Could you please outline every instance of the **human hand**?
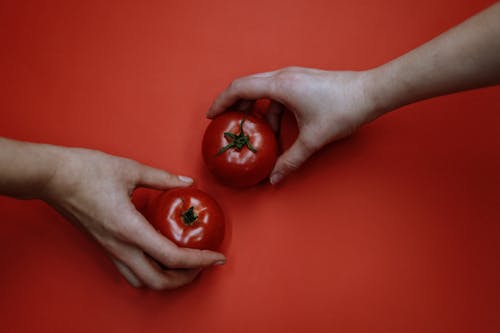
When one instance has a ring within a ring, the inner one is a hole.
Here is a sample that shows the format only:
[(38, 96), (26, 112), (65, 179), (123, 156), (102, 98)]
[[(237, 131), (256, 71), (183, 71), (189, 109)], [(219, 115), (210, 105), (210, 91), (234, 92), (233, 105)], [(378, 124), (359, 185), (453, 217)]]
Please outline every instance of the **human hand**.
[[(190, 283), (204, 267), (225, 263), (224, 255), (211, 251), (180, 248), (156, 231), (135, 208), (130, 199), (135, 188), (139, 186), (161, 189), (190, 186), (192, 182), (190, 178), (172, 175), (164, 171), (152, 168), (131, 160), (113, 156), (93, 150), (70, 148), (58, 148), (61, 158), (52, 176), (39, 196), (74, 224), (87, 232), (107, 250), (121, 274), (135, 287), (145, 286), (155, 289), (172, 289)], [(155, 260), (168, 268), (163, 270)]]
[(271, 72), (256, 74), (234, 80), (225, 91), (217, 97), (207, 113), (207, 118), (212, 118), (233, 106), (241, 110), (249, 109), (252, 101), (262, 98), (272, 99), (267, 115), (269, 121), (275, 131), (279, 125), (278, 116), (284, 107), (294, 113), (299, 127), (299, 134), (294, 144), (278, 158), (270, 177), (270, 183), (276, 184), (293, 171), (300, 167), (312, 154), (327, 144), (352, 134), (358, 127), (376, 117), (371, 97), (369, 93), (369, 72), (335, 71), (326, 71), (306, 68), (290, 67)]

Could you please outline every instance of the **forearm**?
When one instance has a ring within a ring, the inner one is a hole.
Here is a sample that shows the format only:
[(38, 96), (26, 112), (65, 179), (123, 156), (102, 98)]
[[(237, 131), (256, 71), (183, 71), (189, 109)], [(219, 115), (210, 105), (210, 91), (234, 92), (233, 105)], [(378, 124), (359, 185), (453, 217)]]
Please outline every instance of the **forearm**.
[(55, 172), (60, 156), (58, 147), (49, 145), (29, 143), (0, 138), (0, 195), (6, 195), (24, 199), (38, 198), (42, 193), (45, 186)]
[(500, 83), (500, 1), (489, 8), (414, 50), (390, 62), (368, 72), (374, 107), (377, 116), (407, 104), (433, 97), (460, 91), (498, 84)]

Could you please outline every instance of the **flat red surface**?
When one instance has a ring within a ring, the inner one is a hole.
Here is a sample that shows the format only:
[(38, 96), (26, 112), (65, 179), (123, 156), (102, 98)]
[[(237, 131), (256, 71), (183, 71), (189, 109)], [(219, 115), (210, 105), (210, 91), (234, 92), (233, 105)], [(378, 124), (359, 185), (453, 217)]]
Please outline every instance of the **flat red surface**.
[(228, 264), (206, 272), (193, 285), (173, 292), (157, 292), (133, 289), (120, 277), (101, 249), (43, 203), (0, 198), (0, 332), (477, 332), (500, 332), (500, 87), (447, 96), (408, 106), (371, 124), (349, 139), (326, 148), (279, 188), (266, 185), (239, 191), (217, 184), (203, 167), (200, 150), (201, 137), (208, 122), (203, 116), (215, 96), (236, 76), (293, 65), (333, 69), (363, 69), (378, 65), (413, 48), (494, 2), (483, 0), (360, 1), (277, 1), (33, 1), (1, 0), (0, 7), (0, 135), (11, 138), (103, 150), (196, 178), (197, 186), (218, 198), (232, 225), (225, 245)]

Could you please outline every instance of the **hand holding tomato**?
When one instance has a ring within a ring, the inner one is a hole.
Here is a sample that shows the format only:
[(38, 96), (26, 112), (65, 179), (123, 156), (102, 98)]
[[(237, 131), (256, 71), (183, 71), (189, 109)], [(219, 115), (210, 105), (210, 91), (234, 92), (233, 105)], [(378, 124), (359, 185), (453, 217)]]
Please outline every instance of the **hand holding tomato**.
[(315, 152), (328, 143), (349, 135), (362, 125), (378, 116), (374, 112), (373, 103), (366, 95), (367, 85), (366, 72), (342, 72), (326, 71), (304, 68), (286, 68), (276, 71), (257, 74), (237, 79), (224, 91), (217, 97), (207, 114), (208, 119), (216, 117), (232, 107), (244, 105), (243, 110), (248, 109), (251, 101), (263, 98), (268, 98), (272, 101), (266, 116), (275, 130), (279, 123), (278, 118), (284, 108), (290, 110), (295, 116), (299, 130), (299, 134), (293, 145), (279, 157), (272, 171), (270, 179), (271, 183), (276, 184), (294, 170), (298, 168)]
[[(157, 232), (135, 208), (129, 198), (136, 187), (143, 186), (162, 190), (174, 187), (183, 187), (191, 185), (192, 180), (185, 177), (179, 177), (160, 170), (149, 167), (128, 159), (113, 156), (93, 150), (53, 147), (57, 163), (55, 171), (39, 197), (46, 201), (64, 216), (90, 234), (109, 254), (119, 270), (129, 283), (137, 287), (145, 285), (153, 289), (172, 289), (190, 283), (204, 267), (226, 262), (222, 254), (211, 251), (181, 248)], [(168, 268), (164, 271), (156, 262)]]
[(156, 229), (178, 246), (183, 247), (205, 250), (217, 250), (220, 246), (224, 238), (225, 228), (224, 215), (222, 210), (216, 201), (206, 193), (194, 188), (191, 187), (187, 188), (179, 188), (166, 191), (151, 199), (147, 205), (146, 214), (148, 219)]
[(264, 119), (246, 112), (231, 111), (220, 115), (210, 122), (203, 137), (202, 150), (203, 158), (209, 170), (222, 182), (228, 185), (241, 187), (254, 185), (268, 177), (273, 167), (277, 157), (277, 142), (273, 131)]

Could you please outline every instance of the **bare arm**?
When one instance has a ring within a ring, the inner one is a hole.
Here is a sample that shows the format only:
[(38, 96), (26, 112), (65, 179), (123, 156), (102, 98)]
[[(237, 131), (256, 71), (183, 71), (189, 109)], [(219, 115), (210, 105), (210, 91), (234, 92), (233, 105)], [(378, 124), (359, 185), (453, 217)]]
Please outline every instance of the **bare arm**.
[(291, 172), (301, 166), (312, 154), (326, 144), (351, 134), (360, 126), (390, 111), (407, 104), (436, 96), (500, 83), (500, 2), (496, 4), (425, 44), (402, 56), (386, 64), (367, 71), (329, 71), (294, 67), (281, 69), (276, 71), (256, 74), (234, 80), (216, 99), (206, 115), (212, 118), (239, 102), (240, 106), (249, 104), (240, 102), (262, 98), (272, 99), (270, 110), (268, 115), (271, 123), (276, 123), (276, 116), (282, 108), (286, 108), (294, 113), (299, 126), (299, 135), (292, 147), (282, 154), (276, 163), (270, 179), (271, 183), (278, 183)]
[(0, 138), (0, 194), (7, 195), (23, 199), (28, 199), (35, 198), (43, 191), (56, 169), (60, 157), (55, 147), (48, 145), (39, 145)]
[(371, 71), (373, 95), (376, 111), (381, 112), (386, 112), (413, 102), (433, 97), (460, 91), (487, 86), (495, 85), (500, 83), (500, 1), (489, 8), (423, 45), (400, 57)]
[[(132, 160), (118, 157), (92, 150), (21, 142), (0, 138), (0, 194), (26, 199), (41, 199), (45, 201), (77, 226), (89, 233), (109, 254), (118, 269), (131, 284), (137, 287), (144, 285), (154, 289), (172, 289), (189, 283), (197, 276), (201, 269), (211, 265), (224, 263), (225, 258), (222, 254), (210, 251), (179, 248), (155, 230), (134, 207), (130, 199), (133, 190), (140, 185), (160, 189), (188, 186), (193, 182), (190, 178), (176, 176), (163, 171), (146, 166)], [(148, 257), (154, 258), (168, 268), (164, 270)]]

